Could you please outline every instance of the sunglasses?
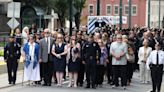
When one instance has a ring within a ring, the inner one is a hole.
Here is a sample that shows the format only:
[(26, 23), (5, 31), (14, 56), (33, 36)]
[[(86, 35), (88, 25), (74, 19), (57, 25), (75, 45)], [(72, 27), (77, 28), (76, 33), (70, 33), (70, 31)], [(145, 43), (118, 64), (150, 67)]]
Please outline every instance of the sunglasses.
[(58, 39), (62, 39), (62, 37), (58, 37)]

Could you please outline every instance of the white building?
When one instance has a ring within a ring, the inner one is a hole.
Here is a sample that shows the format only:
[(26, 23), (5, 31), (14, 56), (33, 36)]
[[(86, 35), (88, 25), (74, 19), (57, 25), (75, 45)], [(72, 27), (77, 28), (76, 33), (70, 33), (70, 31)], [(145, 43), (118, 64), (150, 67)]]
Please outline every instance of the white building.
[[(150, 27), (159, 27), (159, 0), (150, 0), (151, 1), (150, 12)], [(160, 16), (160, 26), (162, 29), (162, 23), (164, 15), (164, 0), (161, 0), (161, 4), (160, 2), (161, 6), (161, 8), (160, 13), (161, 11)], [(148, 24), (148, 2), (149, 0), (147, 0), (146, 7), (146, 27)]]

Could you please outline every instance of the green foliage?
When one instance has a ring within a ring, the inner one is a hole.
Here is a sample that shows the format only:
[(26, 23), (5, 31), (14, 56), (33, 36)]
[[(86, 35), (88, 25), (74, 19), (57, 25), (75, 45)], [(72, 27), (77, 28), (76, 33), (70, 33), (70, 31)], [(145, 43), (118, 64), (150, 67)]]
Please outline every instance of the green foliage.
[(74, 6), (77, 12), (76, 13), (74, 16), (75, 20), (75, 22), (77, 30), (79, 30), (80, 23), (80, 19), (82, 11), (82, 10), (85, 6), (86, 0), (74, 0)]
[[(58, 15), (61, 27), (64, 27), (65, 25), (65, 19), (68, 18), (69, 14), (69, 1), (71, 0), (21, 0), (22, 3), (26, 5), (37, 6), (35, 7), (40, 7), (46, 11), (46, 13), (48, 13), (52, 10), (50, 9), (54, 9), (54, 10)], [(74, 3), (73, 4), (76, 10), (76, 12), (74, 18), (75, 16), (75, 20), (76, 24), (78, 24), (79, 27), (81, 13), (83, 8), (85, 7), (85, 4), (86, 0), (73, 0)]]
[(54, 9), (54, 10), (58, 15), (61, 27), (64, 27), (65, 25), (65, 20), (67, 16), (68, 18), (68, 12), (69, 6), (68, 1), (70, 0), (48, 0), (51, 2), (50, 5), (51, 8)]
[(4, 56), (4, 50), (0, 50), (0, 56)]
[(4, 47), (5, 46), (5, 42), (0, 42), (0, 47)]

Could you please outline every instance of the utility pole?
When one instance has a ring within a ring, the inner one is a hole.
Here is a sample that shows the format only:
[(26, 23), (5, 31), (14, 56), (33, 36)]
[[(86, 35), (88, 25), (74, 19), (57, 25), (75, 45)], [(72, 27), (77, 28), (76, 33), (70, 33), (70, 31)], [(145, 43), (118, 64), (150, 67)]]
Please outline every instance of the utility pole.
[(129, 0), (129, 29), (131, 29), (131, 4), (132, 4), (131, 0)]
[(100, 0), (97, 0), (97, 16), (101, 15), (100, 14)]
[(120, 30), (122, 30), (122, 0), (120, 0), (120, 6), (119, 10), (120, 20)]
[[(70, 24), (69, 35), (72, 36), (72, 19), (73, 13), (72, 15), (73, 11), (72, 12), (73, 8), (73, 1), (71, 0), (69, 0), (69, 20)], [(61, 7), (62, 7), (62, 6), (61, 5)]]
[(150, 29), (150, 10), (151, 2), (152, 1), (148, 0), (148, 26)]
[(161, 12), (161, 0), (159, 0), (159, 28), (160, 30), (161, 22), (160, 24)]

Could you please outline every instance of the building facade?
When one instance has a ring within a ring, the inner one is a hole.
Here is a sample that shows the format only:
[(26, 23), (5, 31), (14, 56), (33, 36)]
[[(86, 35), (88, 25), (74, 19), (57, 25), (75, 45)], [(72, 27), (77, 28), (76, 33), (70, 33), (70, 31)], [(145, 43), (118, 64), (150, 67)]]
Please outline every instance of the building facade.
[[(141, 26), (145, 26), (146, 12), (146, 0), (130, 0), (132, 1), (131, 10), (131, 26), (133, 27), (135, 25)], [(120, 0), (100, 0), (100, 16), (119, 16), (119, 12), (120, 6), (119, 7)], [(86, 6), (83, 10), (81, 19), (81, 23), (82, 25), (86, 25), (87, 23), (87, 16), (96, 16), (97, 12), (97, 0), (86, 0)], [(127, 19), (128, 19), (129, 15), (128, 17), (129, 11), (129, 0), (122, 0), (123, 4), (122, 9), (122, 14), (123, 16), (127, 16)], [(128, 27), (128, 20), (127, 20), (127, 24), (123, 25), (123, 27)]]
[[(159, 0), (151, 0), (150, 3), (150, 27), (159, 27)], [(163, 17), (164, 19), (164, 0), (161, 0), (160, 3), (160, 9), (161, 7), (160, 12), (160, 28), (162, 28), (164, 24), (161, 22), (164, 21)], [(145, 1), (147, 1), (146, 4), (146, 15), (148, 15), (148, 0)], [(148, 25), (148, 16), (146, 16), (146, 25)]]

